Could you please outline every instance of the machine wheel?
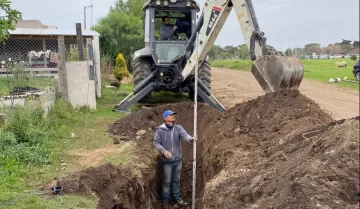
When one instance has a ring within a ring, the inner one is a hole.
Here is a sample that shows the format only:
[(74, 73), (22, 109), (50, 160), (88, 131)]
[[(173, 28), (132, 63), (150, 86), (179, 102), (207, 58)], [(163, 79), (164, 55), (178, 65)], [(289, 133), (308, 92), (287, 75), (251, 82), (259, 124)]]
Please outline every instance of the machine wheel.
[[(211, 67), (209, 63), (210, 62), (204, 61), (200, 68), (199, 69), (198, 75), (200, 80), (202, 81), (209, 90), (211, 90)], [(195, 93), (193, 89), (190, 89), (189, 93), (189, 97), (193, 102), (194, 100), (194, 95)], [(199, 95), (197, 99), (199, 102), (203, 102), (203, 101)]]
[[(151, 72), (151, 61), (147, 60), (149, 59), (138, 58), (134, 60), (133, 65), (133, 80), (134, 88), (142, 82)], [(141, 103), (147, 103), (151, 101), (152, 92), (150, 92), (137, 102)]]
[(360, 72), (357, 72), (355, 76), (356, 78), (356, 80), (360, 81)]

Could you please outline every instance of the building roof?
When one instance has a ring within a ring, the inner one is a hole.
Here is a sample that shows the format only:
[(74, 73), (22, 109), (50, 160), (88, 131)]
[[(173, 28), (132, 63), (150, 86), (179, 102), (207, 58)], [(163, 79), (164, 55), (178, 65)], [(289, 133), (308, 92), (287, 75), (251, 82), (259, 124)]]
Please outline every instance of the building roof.
[[(15, 30), (11, 31), (9, 31), (11, 35), (31, 35), (50, 36), (76, 36), (76, 30), (53, 29), (45, 29), (21, 28), (16, 28)], [(99, 36), (101, 35), (97, 32), (92, 30), (82, 30), (82, 35), (85, 36)]]
[(41, 29), (58, 29), (57, 26), (51, 25), (45, 25), (41, 22), (38, 20), (20, 20), (15, 24), (15, 28), (24, 28)]

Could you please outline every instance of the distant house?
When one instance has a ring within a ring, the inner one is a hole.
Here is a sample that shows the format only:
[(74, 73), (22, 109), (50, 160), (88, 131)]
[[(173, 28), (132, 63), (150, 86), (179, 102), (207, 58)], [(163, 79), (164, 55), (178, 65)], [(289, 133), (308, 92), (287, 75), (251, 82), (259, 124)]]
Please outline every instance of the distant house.
[[(8, 61), (10, 57), (13, 62), (24, 62), (28, 68), (57, 68), (57, 60), (55, 55), (58, 51), (58, 36), (64, 36), (65, 42), (66, 53), (68, 59), (72, 59), (72, 56), (76, 56), (72, 49), (76, 48), (76, 29), (74, 23), (74, 29), (68, 30), (58, 29), (58, 27), (53, 25), (44, 25), (38, 20), (20, 20), (15, 26), (15, 30), (10, 32), (10, 38), (3, 43), (0, 43), (0, 61)], [(99, 52), (99, 35), (96, 31), (88, 30), (82, 30), (84, 47), (86, 42), (86, 38), (91, 38), (94, 45), (94, 51)]]

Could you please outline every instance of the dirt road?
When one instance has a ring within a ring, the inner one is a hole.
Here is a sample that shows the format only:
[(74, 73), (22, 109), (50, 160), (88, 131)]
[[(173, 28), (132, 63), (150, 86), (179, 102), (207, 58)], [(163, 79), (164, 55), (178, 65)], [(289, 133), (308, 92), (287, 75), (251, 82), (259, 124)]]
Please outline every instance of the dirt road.
[[(264, 95), (264, 93), (260, 86), (250, 72), (239, 71), (220, 68), (212, 68), (212, 90), (217, 98), (226, 108), (230, 108), (236, 104), (257, 98), (259, 96)], [(329, 84), (325, 84), (318, 82), (306, 80), (303, 80), (300, 89), (301, 93), (314, 100), (318, 104), (326, 110), (331, 112), (333, 119), (342, 119), (354, 117), (359, 115), (359, 92), (354, 90), (334, 87)]]

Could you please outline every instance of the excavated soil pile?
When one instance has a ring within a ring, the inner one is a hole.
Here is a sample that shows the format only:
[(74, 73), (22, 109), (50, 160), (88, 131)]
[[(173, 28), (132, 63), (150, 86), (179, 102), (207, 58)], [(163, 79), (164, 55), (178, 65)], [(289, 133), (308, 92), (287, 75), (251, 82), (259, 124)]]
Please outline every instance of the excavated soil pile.
[(209, 129), (210, 131), (203, 136), (204, 162), (203, 160), (205, 186), (203, 200), (205, 208), (325, 208), (356, 208), (359, 200), (359, 143), (359, 118), (331, 123), (331, 117), (322, 111), (315, 103), (301, 95), (298, 91), (285, 91), (268, 95), (246, 103), (238, 105), (229, 111), (224, 118), (220, 118), (218, 122)]
[[(225, 113), (219, 113), (205, 105), (199, 104), (198, 128), (199, 132), (197, 175), (197, 208), (354, 208), (359, 198), (358, 122), (359, 118), (336, 122), (315, 103), (295, 90), (287, 90), (266, 95), (245, 103), (237, 105)], [(159, 193), (158, 183), (161, 177), (157, 154), (152, 145), (155, 128), (162, 123), (162, 114), (165, 109), (171, 109), (178, 112), (177, 120), (192, 136), (193, 130), (193, 103), (179, 103), (144, 109), (120, 119), (109, 128), (111, 133), (120, 140), (134, 140), (138, 145), (134, 155), (137, 159), (132, 163), (142, 165), (140, 173), (135, 172), (129, 167), (106, 165), (95, 168), (90, 168), (58, 182), (64, 186), (64, 192), (85, 194), (94, 191), (100, 197), (99, 208), (161, 208), (158, 203)], [(192, 145), (183, 142), (183, 166), (181, 187), (184, 199), (191, 200)]]

